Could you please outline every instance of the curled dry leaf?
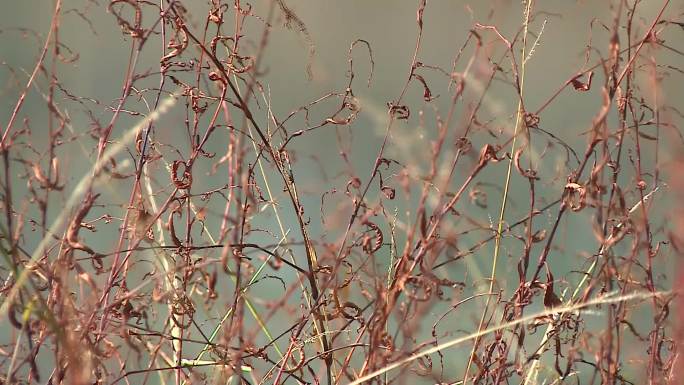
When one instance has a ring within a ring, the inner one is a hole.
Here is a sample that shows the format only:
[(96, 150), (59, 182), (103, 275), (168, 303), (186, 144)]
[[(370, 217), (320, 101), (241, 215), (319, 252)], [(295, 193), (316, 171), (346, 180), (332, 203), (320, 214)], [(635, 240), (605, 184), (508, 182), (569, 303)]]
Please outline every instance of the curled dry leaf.
[(179, 238), (177, 237), (175, 229), (174, 220), (174, 215), (181, 215), (180, 208), (178, 205), (175, 209), (170, 211), (169, 213), (167, 225), (171, 239), (173, 243), (176, 247), (180, 247), (183, 245), (182, 244)]
[(362, 313), (362, 309), (357, 305), (352, 302), (347, 301), (338, 305), (336, 309), (332, 314), (332, 318), (342, 317), (349, 320), (359, 320), (363, 323)]
[[(139, 38), (143, 37), (143, 29), (141, 28), (142, 16), (142, 12), (140, 6), (137, 1), (131, 0), (111, 0), (109, 6), (108, 4), (109, 12), (115, 17), (123, 32), (134, 38)], [(134, 12), (134, 18), (132, 23), (127, 20), (121, 15), (121, 11), (115, 8), (115, 4), (125, 4), (133, 8)]]
[(205, 303), (210, 303), (208, 302), (215, 299), (219, 297), (218, 296), (216, 289), (217, 278), (218, 278), (216, 270), (211, 273), (207, 273), (203, 274), (205, 281), (207, 289), (207, 298), (205, 299)]
[(546, 229), (542, 229), (540, 230), (539, 230), (532, 235), (532, 242), (534, 243), (538, 243), (542, 241), (546, 238)]
[[(192, 184), (192, 175), (187, 165), (184, 161), (176, 160), (172, 163), (172, 181), (178, 189), (188, 189)], [(183, 166), (183, 174), (181, 179), (178, 175), (178, 170), (181, 165)]]
[(563, 196), (563, 205), (569, 205), (570, 209), (576, 212), (581, 210), (585, 207), (586, 203), (586, 189), (581, 185), (577, 183), (571, 182), (566, 184)]
[(225, 81), (221, 75), (217, 72), (215, 71), (211, 71), (209, 74), (209, 80), (217, 82), (216, 81), (223, 83), (225, 83)]
[(369, 236), (365, 236), (362, 241), (363, 248), (366, 253), (371, 254), (376, 252), (382, 247), (384, 238), (381, 229), (377, 225), (370, 221), (366, 221), (365, 225), (370, 228), (374, 235), (373, 237)]
[(359, 189), (361, 186), (361, 182), (360, 178), (356, 177), (352, 177), (347, 183), (346, 188), (346, 192), (348, 193), (350, 192), (350, 188)]
[(561, 301), (555, 293), (554, 290), (554, 285), (552, 272), (548, 271), (547, 274), (547, 283), (545, 284), (544, 305), (548, 309), (556, 307), (563, 305)]
[(389, 112), (390, 116), (396, 119), (401, 120), (407, 120), (410, 116), (410, 112), (408, 107), (404, 105), (396, 105), (392, 102), (388, 102), (387, 104), (389, 109)]
[(345, 118), (339, 118), (333, 117), (325, 119), (325, 123), (336, 125), (347, 125), (351, 123), (353, 119), (352, 115)]
[(209, 12), (208, 20), (218, 25), (224, 24), (223, 23), (223, 11), (220, 6), (212, 9)]
[(187, 48), (188, 44), (188, 38), (186, 32), (182, 29), (178, 27), (178, 37), (171, 37), (167, 46), (171, 51), (160, 59), (160, 63), (164, 65), (171, 59), (179, 55)]
[(589, 73), (587, 82), (585, 83), (578, 79), (580, 79), (585, 74), (580, 74), (571, 79), (571, 83), (576, 91), (584, 92), (590, 90), (593, 76), (593, 71), (590, 71)]
[(82, 227), (83, 221), (88, 214), (95, 201), (101, 194), (96, 194), (88, 193), (85, 198), (80, 208), (72, 220), (66, 232), (66, 240), (69, 247), (76, 250), (81, 250), (94, 255), (96, 253), (89, 247), (78, 240), (78, 233)]
[(210, 43), (210, 49), (213, 55), (217, 57), (217, 47), (219, 43), (223, 43), (226, 48), (230, 51), (232, 56), (231, 45), (225, 44), (225, 42), (235, 43), (235, 39), (231, 36), (219, 35), (217, 36), (213, 37)]
[(479, 162), (478, 167), (481, 168), (485, 166), (489, 162), (497, 162), (504, 158), (497, 158), (497, 153), (501, 148), (498, 146), (494, 146), (487, 143), (481, 150), (479, 158)]
[(469, 153), (472, 149), (472, 144), (470, 140), (468, 138), (464, 137), (460, 137), (455, 141), (455, 145), (456, 149), (460, 151), (461, 153), (465, 154)]
[(429, 102), (437, 98), (433, 96), (425, 80), (422, 76), (417, 74), (413, 74), (412, 76), (418, 80), (422, 85), (424, 90), (423, 97), (423, 99), (427, 102)]
[(393, 200), (394, 199), (396, 194), (396, 190), (394, 188), (387, 186), (383, 186), (382, 185), (381, 190), (387, 199)]
[(538, 128), (539, 123), (540, 121), (540, 117), (536, 114), (529, 112), (525, 112), (524, 117), (524, 122), (526, 127), (529, 128)]
[(541, 179), (537, 176), (536, 170), (528, 169), (523, 169), (520, 163), (521, 154), (522, 154), (525, 148), (519, 148), (514, 155), (514, 164), (517, 171), (524, 177), (533, 180), (537, 180)]

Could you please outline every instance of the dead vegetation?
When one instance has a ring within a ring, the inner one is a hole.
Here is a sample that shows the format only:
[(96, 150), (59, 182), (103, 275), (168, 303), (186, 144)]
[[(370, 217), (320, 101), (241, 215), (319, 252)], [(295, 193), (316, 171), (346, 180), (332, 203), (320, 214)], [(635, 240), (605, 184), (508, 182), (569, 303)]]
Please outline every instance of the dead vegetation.
[[(415, 30), (415, 40), (402, 46), (412, 53), (406, 74), (395, 80), (394, 99), (378, 102), (357, 95), (375, 86), (377, 48), (370, 36), (349, 37), (346, 74), (336, 74), (340, 85), (286, 114), (277, 114), (266, 77), (270, 63), (265, 60), (274, 32), (297, 35), (308, 76), (315, 81), (316, 37), (291, 3), (281, 0), (259, 2), (210, 0), (200, 6), (177, 0), (93, 0), (76, 9), (66, 0), (54, 0), (49, 33), (34, 33), (42, 45), (31, 69), (7, 67), (4, 100), (13, 100), (0, 141), (2, 281), (0, 379), (5, 384), (299, 383), (554, 384), (678, 384), (683, 382), (679, 343), (682, 338), (679, 257), (684, 248), (681, 101), (668, 98), (664, 82), (682, 83), (684, 8), (672, 1), (615, 0), (595, 3), (608, 18), (595, 17), (581, 32), (587, 36), (585, 52), (567, 52), (568, 57), (584, 57), (581, 67), (543, 88), (549, 91), (541, 103), (528, 101), (529, 85), (539, 81), (529, 64), (544, 58), (538, 47), (559, 42), (545, 40), (548, 19), (567, 16), (541, 11), (533, 0), (508, 5), (520, 22), (514, 32), (474, 16), (468, 33), (443, 42), (453, 53), (450, 69), (424, 59), (431, 3), (417, 0), (414, 19), (402, 21)], [(130, 54), (121, 73), (97, 75), (120, 77), (120, 96), (112, 102), (73, 93), (61, 74), (80, 60), (63, 36), (67, 18), (79, 18), (96, 35), (99, 29), (90, 14), (103, 6), (119, 28)], [(547, 112), (568, 102), (588, 105), (565, 131)], [(512, 113), (497, 115), (495, 103), (504, 103)], [(505, 89), (508, 100), (492, 97), (493, 89)], [(359, 147), (375, 161), (360, 163)], [(159, 65), (141, 65), (151, 54)], [(379, 139), (369, 120), (381, 125)]]

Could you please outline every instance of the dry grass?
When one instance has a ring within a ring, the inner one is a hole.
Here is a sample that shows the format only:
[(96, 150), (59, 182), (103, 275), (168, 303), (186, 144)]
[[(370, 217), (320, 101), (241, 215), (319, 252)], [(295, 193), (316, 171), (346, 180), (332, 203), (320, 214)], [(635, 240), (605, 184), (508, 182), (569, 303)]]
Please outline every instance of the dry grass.
[[(684, 66), (682, 5), (665, 1), (616, 0), (595, 3), (597, 17), (577, 29), (587, 36), (584, 52), (566, 52), (583, 63), (570, 74), (540, 88), (534, 61), (545, 61), (543, 46), (565, 43), (549, 39), (554, 18), (570, 18), (532, 0), (505, 5), (491, 1), (492, 13), (481, 19), (468, 5), (472, 24), (458, 42), (431, 32), (432, 3), (418, 0), (412, 25), (415, 39), (402, 45), (407, 73), (394, 80), (391, 100), (379, 101), (369, 95), (385, 70), (372, 36), (349, 37), (345, 75), (325, 74), (340, 84), (283, 115), (288, 102), (270, 93), (267, 57), (279, 33), (296, 36), (311, 88), (316, 83), (317, 37), (296, 7), (283, 0), (248, 3), (212, 0), (200, 5), (185, 1), (94, 0), (75, 7), (64, 0), (54, 0), (49, 30), (43, 34), (23, 29), (2, 31), (5, 39), (13, 33), (39, 37), (41, 47), (30, 71), (7, 64), (4, 100), (15, 100), (2, 131), (0, 193), (1, 301), (0, 384), (304, 383), (311, 384), (409, 383), (442, 384), (683, 384), (679, 343), (684, 335), (679, 284), (683, 276), (677, 259), (684, 249), (684, 187), (679, 172), (684, 161), (681, 102), (671, 98), (667, 82), (681, 82)], [(90, 19), (105, 8), (123, 35), (129, 54), (121, 73), (97, 75), (120, 77), (120, 94), (112, 103), (72, 91), (69, 79), (80, 58), (64, 37), (74, 16), (96, 33), (105, 28)], [(430, 62), (425, 46), (435, 40), (454, 52), (448, 67)], [(550, 110), (579, 106), (572, 122), (558, 122)], [(504, 26), (515, 15), (517, 27)]]

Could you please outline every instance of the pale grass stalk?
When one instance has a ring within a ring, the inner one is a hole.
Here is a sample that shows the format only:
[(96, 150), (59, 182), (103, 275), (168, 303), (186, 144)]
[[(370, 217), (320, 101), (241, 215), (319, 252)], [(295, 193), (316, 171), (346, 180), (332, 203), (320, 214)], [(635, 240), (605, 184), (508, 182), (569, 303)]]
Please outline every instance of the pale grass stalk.
[(357, 379), (346, 385), (357, 385), (397, 368), (405, 365), (425, 356), (438, 352), (465, 342), (497, 331), (504, 330), (520, 325), (526, 324), (538, 318), (562, 314), (575, 312), (587, 307), (637, 300), (646, 300), (656, 297), (660, 297), (675, 294), (671, 291), (649, 292), (643, 291), (619, 296), (608, 294), (583, 303), (578, 303), (549, 309), (481, 330), (466, 336), (454, 339), (430, 348), (423, 350), (408, 357), (394, 362), (382, 368)]
[[(583, 275), (581, 280), (573, 292), (571, 299), (572, 300), (576, 298), (581, 288), (587, 281), (592, 275), (593, 270), (596, 266), (599, 258), (595, 258), (591, 265)], [(611, 234), (602, 245), (599, 251), (598, 257), (602, 257), (608, 250), (612, 246), (613, 240), (613, 235)], [(643, 198), (643, 203), (644, 201), (647, 205), (654, 201), (649, 199), (659, 190), (660, 186), (658, 186)], [(642, 200), (639, 200), (629, 211), (629, 218), (632, 218), (635, 212), (640, 208), (642, 204)], [(615, 227), (620, 228), (625, 224), (624, 223), (620, 223)]]
[[(575, 300), (579, 294), (581, 288), (585, 285), (589, 278), (593, 276), (593, 272), (600, 258), (604, 256), (606, 252), (610, 249), (614, 238), (612, 233), (601, 246), (596, 258), (592, 262), (592, 263), (582, 276), (582, 278), (575, 288), (571, 296), (568, 300), (568, 304)], [(532, 385), (537, 383), (536, 379), (538, 375), (540, 360), (539, 356), (530, 361), (529, 366), (523, 385)], [(643, 202), (641, 199), (628, 210), (630, 219), (636, 211), (641, 207), (642, 203), (651, 204), (653, 195), (659, 190), (660, 186), (658, 186), (644, 197)], [(549, 324), (546, 330), (543, 338), (536, 350), (538, 353), (545, 349), (549, 341), (549, 336), (553, 330), (553, 325)], [(624, 222), (617, 224), (617, 228), (624, 226)]]
[[(171, 269), (163, 247), (166, 246), (166, 238), (162, 222), (160, 219), (156, 221), (157, 232), (160, 246), (161, 246), (160, 253), (155, 253), (158, 266), (164, 274), (164, 286), (167, 291), (175, 291), (175, 286), (173, 277), (175, 269)], [(147, 163), (145, 163), (142, 172), (142, 176), (148, 199), (153, 212), (159, 212), (159, 207), (154, 194), (149, 173), (149, 168)], [(169, 318), (169, 324), (171, 328), (170, 333), (174, 338), (180, 336), (180, 331), (178, 326)], [(159, 375), (160, 382), (163, 384), (166, 382), (162, 372), (160, 370)], [(173, 342), (174, 352), (177, 351), (176, 338)], [(171, 314), (173, 305), (169, 303), (168, 308), (169, 314)], [(177, 357), (174, 356), (174, 362), (178, 362)], [(163, 355), (167, 361), (170, 359)]]
[[(42, 257), (46, 250), (48, 244), (52, 239), (51, 234), (57, 234), (66, 221), (68, 215), (82, 200), (83, 195), (92, 184), (104, 165), (108, 164), (112, 158), (125, 149), (128, 144), (132, 143), (135, 138), (142, 129), (151, 122), (155, 121), (172, 107), (175, 103), (182, 90), (177, 90), (173, 94), (162, 101), (157, 109), (154, 110), (134, 126), (128, 129), (120, 139), (108, 146), (102, 157), (99, 158), (84, 175), (71, 193), (62, 210), (53, 222), (46, 233), (51, 235), (45, 236), (37, 246), (26, 265), (34, 264), (36, 260)], [(24, 269), (17, 278), (16, 282), (7, 295), (0, 308), (0, 320), (6, 316), (9, 309), (16, 296), (26, 282), (29, 273), (28, 269)]]
[[(513, 164), (513, 155), (509, 159), (503, 194), (496, 235), (492, 265), (487, 298), (478, 326), (478, 331), (484, 327), (491, 302), (495, 282), (505, 215)], [(519, 97), (515, 127), (511, 148), (511, 154), (515, 153), (518, 135), (522, 124), (524, 111), (523, 110), (524, 85), (526, 61), (526, 48), (530, 14), (532, 6), (533, 0), (527, 0), (524, 12), (524, 23), (523, 40), (521, 52), (521, 68), (519, 76), (520, 80), (519, 91)], [(468, 375), (480, 340), (479, 336), (475, 338), (464, 373), (462, 383), (465, 385), (468, 379)]]

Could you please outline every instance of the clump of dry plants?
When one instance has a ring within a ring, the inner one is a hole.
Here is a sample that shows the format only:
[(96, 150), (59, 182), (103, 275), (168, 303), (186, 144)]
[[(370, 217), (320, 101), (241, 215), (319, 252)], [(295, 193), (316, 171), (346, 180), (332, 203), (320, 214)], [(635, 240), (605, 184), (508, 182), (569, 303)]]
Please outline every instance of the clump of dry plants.
[[(565, 54), (581, 63), (563, 78), (543, 80), (534, 63), (545, 60), (543, 47), (565, 43), (547, 40), (555, 20), (574, 18), (538, 1), (491, 1), (490, 13), (481, 15), (464, 5), (472, 20), (463, 36), (445, 36), (431, 31), (439, 4), (417, 0), (412, 18), (401, 21), (415, 39), (398, 45), (409, 61), (391, 63), (407, 70), (392, 83), (392, 99), (379, 101), (368, 96), (387, 67), (376, 55), (387, 48), (347, 30), (346, 73), (329, 73), (337, 85), (294, 109), (270, 92), (269, 67), (287, 64), (287, 58), (268, 59), (276, 38), (284, 33), (297, 39), (300, 51), (288, 52), (305, 64), (303, 86), (318, 87), (316, 66), (322, 48), (301, 11), (307, 4), (284, 1), (91, 0), (80, 2), (53, 0), (50, 26), (46, 30), (4, 29), (1, 37), (39, 46), (31, 68), (4, 67), (5, 120), (0, 145), (0, 253), (0, 324), (0, 384), (54, 384), (296, 384), (418, 383), (433, 384), (678, 384), (684, 382), (680, 345), (684, 333), (679, 289), (684, 276), (677, 258), (684, 252), (682, 103), (669, 92), (668, 82), (684, 84), (684, 9), (678, 2), (627, 0), (593, 2), (597, 16), (581, 26), (585, 50)], [(129, 52), (119, 74), (78, 67), (79, 53), (65, 37), (73, 22), (96, 40), (115, 33)], [(93, 70), (102, 82), (116, 78), (120, 95), (110, 102), (79, 91), (73, 73)], [(448, 64), (433, 62), (425, 47), (434, 40), (450, 55)], [(572, 121), (560, 121), (550, 111), (576, 108)], [(109, 27), (93, 20), (106, 10)], [(387, 11), (398, 5), (385, 1)]]

